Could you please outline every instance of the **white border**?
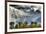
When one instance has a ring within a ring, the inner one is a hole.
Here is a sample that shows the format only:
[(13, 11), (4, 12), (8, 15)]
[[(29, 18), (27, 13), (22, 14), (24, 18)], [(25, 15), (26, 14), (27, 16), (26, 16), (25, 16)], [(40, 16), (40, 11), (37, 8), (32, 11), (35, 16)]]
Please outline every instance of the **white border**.
[[(14, 32), (25, 31), (30, 31), (39, 30), (43, 30), (43, 9), (43, 4), (39, 4), (27, 3), (18, 3), (14, 2), (16, 3), (12, 2), (7, 2), (7, 32)], [(9, 20), (10, 22), (9, 17), (9, 6), (10, 4), (15, 5), (27, 5), (31, 6), (29, 5), (41, 6), (42, 10), (41, 8), (41, 25), (42, 27), (40, 28), (32, 28), (20, 29), (11, 29), (13, 30), (9, 29)]]

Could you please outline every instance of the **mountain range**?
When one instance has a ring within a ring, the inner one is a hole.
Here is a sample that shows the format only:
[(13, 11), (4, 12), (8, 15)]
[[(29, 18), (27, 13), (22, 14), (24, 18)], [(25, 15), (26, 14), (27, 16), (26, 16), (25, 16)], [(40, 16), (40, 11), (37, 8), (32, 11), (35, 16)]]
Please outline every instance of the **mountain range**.
[[(29, 6), (24, 7), (26, 6), (21, 7), (23, 6), (14, 6), (10, 5), (10, 7), (12, 10), (10, 11), (14, 11), (11, 13), (14, 14), (13, 18), (14, 17), (16, 16), (15, 15), (18, 17), (17, 19), (15, 18), (16, 21), (17, 22), (23, 22), (27, 21), (29, 23), (33, 22), (37, 22), (40, 23), (41, 21), (41, 12), (37, 7), (33, 6), (27, 7)], [(35, 8), (34, 9), (34, 7), (35, 7)]]

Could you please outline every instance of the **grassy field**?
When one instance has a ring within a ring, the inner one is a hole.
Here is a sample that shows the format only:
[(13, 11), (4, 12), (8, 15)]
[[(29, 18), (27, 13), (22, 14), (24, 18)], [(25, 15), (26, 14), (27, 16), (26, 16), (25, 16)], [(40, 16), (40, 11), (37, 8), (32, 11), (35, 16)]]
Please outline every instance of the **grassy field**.
[(13, 27), (14, 23), (15, 22), (11, 22), (10, 25), (10, 29), (15, 29), (26, 28), (40, 28), (42, 26), (39, 24), (36, 23), (38, 22), (31, 22), (31, 24), (29, 24), (26, 22), (20, 22), (14, 26)]

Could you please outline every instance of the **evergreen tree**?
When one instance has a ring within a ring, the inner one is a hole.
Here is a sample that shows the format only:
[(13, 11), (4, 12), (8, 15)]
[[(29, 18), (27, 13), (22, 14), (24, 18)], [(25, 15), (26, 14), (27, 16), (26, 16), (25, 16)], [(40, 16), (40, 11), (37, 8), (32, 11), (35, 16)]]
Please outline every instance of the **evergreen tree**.
[(10, 22), (10, 29), (14, 29), (14, 22)]
[(15, 26), (15, 28), (19, 28), (17, 23)]

